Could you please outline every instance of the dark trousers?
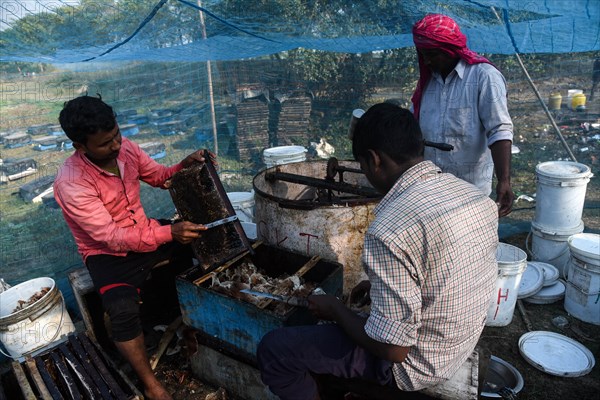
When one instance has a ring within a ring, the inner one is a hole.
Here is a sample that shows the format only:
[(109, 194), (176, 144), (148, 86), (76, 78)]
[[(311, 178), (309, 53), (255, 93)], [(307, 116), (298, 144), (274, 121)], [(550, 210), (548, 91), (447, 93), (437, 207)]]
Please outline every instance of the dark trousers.
[[(131, 340), (143, 333), (142, 322), (140, 317), (143, 291), (148, 292), (148, 296), (158, 296), (163, 303), (176, 297), (174, 277), (191, 266), (192, 253), (189, 246), (185, 246), (177, 242), (171, 242), (159, 247), (156, 251), (143, 253), (130, 252), (125, 256), (102, 255), (88, 256), (86, 264), (95, 287), (101, 296), (103, 307), (109, 317), (111, 324), (111, 331), (113, 340), (120, 342)], [(153, 267), (160, 262), (169, 260), (168, 272), (161, 272), (168, 275), (170, 279), (158, 279), (160, 287), (148, 287), (147, 279)]]
[(258, 346), (257, 355), (262, 379), (272, 392), (284, 400), (314, 400), (318, 392), (317, 383), (313, 375), (331, 375), (344, 378), (358, 378), (379, 383), (381, 385), (395, 385), (391, 368), (392, 363), (376, 357), (354, 343), (337, 324), (324, 324), (320, 325), (282, 328), (273, 331), (264, 336)]

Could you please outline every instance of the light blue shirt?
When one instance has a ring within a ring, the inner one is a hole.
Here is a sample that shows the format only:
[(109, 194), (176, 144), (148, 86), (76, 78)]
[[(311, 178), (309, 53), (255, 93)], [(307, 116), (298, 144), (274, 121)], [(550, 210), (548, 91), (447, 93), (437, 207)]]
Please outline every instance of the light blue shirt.
[(447, 143), (454, 146), (454, 150), (446, 152), (430, 147), (425, 147), (425, 159), (432, 161), (444, 171), (451, 173), (475, 185), (486, 194), (490, 195), (494, 167), (489, 146), (498, 140), (513, 140), (513, 124), (508, 112), (506, 82), (503, 76), (494, 66), (485, 63), (469, 65), (461, 59), (453, 71), (443, 80), (440, 74), (434, 73), (426, 86), (422, 97), (419, 121), (425, 140)]

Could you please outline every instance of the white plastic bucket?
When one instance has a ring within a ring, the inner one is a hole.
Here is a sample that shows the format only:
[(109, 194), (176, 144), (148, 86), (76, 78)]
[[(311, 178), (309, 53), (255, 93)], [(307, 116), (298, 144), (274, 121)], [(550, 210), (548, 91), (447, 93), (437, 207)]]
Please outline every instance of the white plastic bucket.
[(256, 240), (257, 238), (257, 227), (255, 223), (249, 222), (241, 222), (242, 227), (248, 239), (252, 240)]
[(571, 236), (568, 241), (571, 255), (564, 305), (565, 310), (575, 317), (585, 322), (600, 325), (600, 234), (582, 233)]
[(536, 168), (536, 177), (537, 185), (535, 215), (534, 220), (539, 227), (546, 228), (555, 228), (561, 230), (575, 229), (579, 224), (581, 220), (587, 185), (593, 175), (589, 167), (583, 164), (569, 161), (551, 161), (538, 164)]
[(487, 314), (486, 326), (505, 326), (511, 323), (518, 295), (521, 278), (523, 273), (527, 266), (527, 254), (522, 250), (514, 246), (499, 242), (496, 255), (498, 266), (498, 276), (496, 280), (496, 284)]
[[(579, 224), (576, 228), (567, 230), (563, 229), (550, 229), (539, 226), (534, 220), (531, 224), (531, 230), (526, 242), (527, 248), (533, 261), (541, 261), (552, 265), (558, 269), (559, 273), (559, 277), (565, 278), (568, 272), (568, 265), (570, 256), (569, 247), (567, 241), (573, 235), (583, 232), (584, 228), (584, 223), (580, 220)], [(531, 247), (529, 247), (529, 238), (531, 238)]]
[(227, 195), (235, 211), (238, 218), (241, 222), (254, 222), (254, 209), (255, 207), (254, 192), (228, 192)]
[[(53, 279), (44, 277), (27, 281), (12, 287), (0, 294), (0, 341), (8, 352), (10, 357), (16, 359), (43, 349), (76, 330), (66, 308), (64, 300)], [(43, 296), (32, 304), (15, 311), (20, 301), (28, 302), (35, 293), (39, 292), (46, 287), (50, 288)]]
[(297, 162), (301, 162), (306, 160), (306, 155), (307, 149), (302, 146), (280, 146), (278, 147), (268, 148), (263, 151), (263, 160), (267, 168), (270, 168), (279, 165)]

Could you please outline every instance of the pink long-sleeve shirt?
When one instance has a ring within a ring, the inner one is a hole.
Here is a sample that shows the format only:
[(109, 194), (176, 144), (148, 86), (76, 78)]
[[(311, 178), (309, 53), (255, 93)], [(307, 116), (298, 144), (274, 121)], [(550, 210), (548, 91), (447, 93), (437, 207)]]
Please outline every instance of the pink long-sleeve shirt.
[(140, 200), (140, 180), (154, 187), (162, 187), (167, 179), (184, 167), (180, 164), (168, 167), (159, 164), (152, 159), (135, 143), (123, 137), (117, 162), (121, 177), (104, 170), (89, 161), (82, 152), (77, 151), (65, 161), (58, 173), (54, 183), (54, 195), (63, 212), (64, 217), (73, 235), (79, 251), (85, 261), (90, 255), (105, 254), (119, 256), (125, 256), (129, 251), (142, 252), (154, 251), (161, 245), (173, 240), (170, 226), (161, 226), (157, 221), (146, 216)]

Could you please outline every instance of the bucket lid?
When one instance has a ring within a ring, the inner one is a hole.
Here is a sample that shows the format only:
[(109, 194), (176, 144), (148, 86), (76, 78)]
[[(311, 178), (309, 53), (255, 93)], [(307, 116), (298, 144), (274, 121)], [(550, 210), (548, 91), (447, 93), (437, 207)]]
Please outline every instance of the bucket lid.
[(563, 179), (568, 178), (568, 179), (585, 178), (590, 177), (591, 171), (587, 165), (570, 161), (550, 161), (541, 163), (536, 166), (536, 173), (542, 175), (553, 178)]
[(546, 331), (532, 331), (521, 336), (518, 343), (521, 355), (532, 365), (536, 368), (548, 374), (565, 377), (576, 377), (585, 375), (591, 371), (596, 363), (593, 355), (590, 350), (580, 343), (570, 338), (560, 334)]
[(555, 238), (555, 240), (565, 242), (573, 235), (583, 232), (585, 227), (582, 219), (575, 228), (570, 229), (566, 229), (563, 227), (551, 227), (540, 224), (535, 221), (531, 221), (531, 229), (533, 234), (537, 234), (545, 238)]
[(564, 298), (566, 288), (565, 284), (561, 280), (557, 280), (554, 284), (546, 287), (543, 287), (533, 295), (526, 298), (523, 300), (529, 303), (538, 304), (550, 304), (555, 302)]
[(600, 260), (600, 235), (596, 234), (588, 233), (579, 233), (573, 235), (568, 239), (568, 243), (571, 253), (575, 255), (575, 256), (580, 255), (592, 259), (596, 260)]
[(558, 280), (559, 276), (559, 270), (553, 265), (548, 263), (537, 261), (532, 261), (527, 264), (533, 264), (542, 269), (544, 277), (543, 284), (544, 287), (552, 285)]
[(278, 147), (268, 148), (263, 151), (263, 156), (268, 158), (269, 157), (274, 157), (289, 156), (298, 154), (302, 154), (307, 152), (306, 148), (302, 146), (280, 146)]
[(542, 288), (544, 281), (544, 274), (542, 268), (533, 263), (528, 262), (525, 270), (522, 275), (517, 298), (522, 299), (530, 296), (538, 292)]

